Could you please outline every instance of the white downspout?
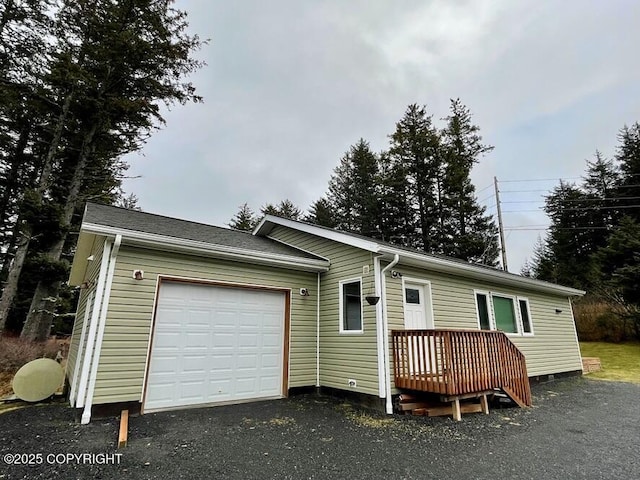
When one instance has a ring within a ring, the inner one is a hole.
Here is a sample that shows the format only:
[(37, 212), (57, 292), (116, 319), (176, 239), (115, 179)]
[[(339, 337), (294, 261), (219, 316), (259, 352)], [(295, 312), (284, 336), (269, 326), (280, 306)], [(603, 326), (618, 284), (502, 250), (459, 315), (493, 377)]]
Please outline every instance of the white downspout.
[(92, 364), (86, 396), (85, 404), (81, 420), (81, 424), (88, 424), (91, 418), (91, 410), (101, 350), (106, 322), (107, 313), (111, 290), (115, 269), (117, 255), (122, 241), (122, 235), (118, 234), (115, 239), (109, 259), (109, 266), (104, 289), (104, 295), (100, 312), (99, 323)]
[[(382, 303), (379, 300), (375, 307), (376, 319), (377, 350), (378, 368), (378, 376), (379, 398), (386, 398), (386, 383), (384, 349), (383, 315)], [(374, 256), (374, 294), (380, 299), (382, 295), (381, 289), (380, 272), (380, 259), (378, 256)]]
[(104, 291), (104, 286), (107, 273), (111, 248), (111, 241), (105, 240), (102, 256), (100, 269), (95, 294), (94, 302), (91, 315), (87, 341), (82, 360), (82, 367), (75, 405), (76, 408), (83, 408), (86, 396), (86, 391), (93, 354), (97, 327)]
[(321, 284), (320, 273), (319, 271), (317, 274), (317, 293), (316, 295), (317, 309), (316, 342), (316, 387), (320, 388), (320, 288)]
[(393, 261), (380, 272), (381, 282), (381, 298), (383, 314), (384, 357), (385, 369), (386, 391), (386, 414), (393, 414), (393, 409), (391, 393), (390, 365), (389, 350), (389, 330), (388, 325), (387, 302), (386, 281), (385, 272), (394, 267), (399, 261), (399, 254), (395, 254)]

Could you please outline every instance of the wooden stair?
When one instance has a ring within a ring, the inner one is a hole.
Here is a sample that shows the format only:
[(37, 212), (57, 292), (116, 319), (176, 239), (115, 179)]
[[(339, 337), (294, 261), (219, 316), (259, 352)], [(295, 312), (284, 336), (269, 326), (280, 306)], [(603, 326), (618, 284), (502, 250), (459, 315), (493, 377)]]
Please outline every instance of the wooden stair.
[(524, 355), (503, 332), (474, 330), (396, 330), (392, 331), (394, 382), (396, 388), (436, 394), (451, 401), (479, 396), (486, 392), (492, 393), (494, 389), (503, 390), (519, 407), (528, 407), (532, 405), (532, 400)]

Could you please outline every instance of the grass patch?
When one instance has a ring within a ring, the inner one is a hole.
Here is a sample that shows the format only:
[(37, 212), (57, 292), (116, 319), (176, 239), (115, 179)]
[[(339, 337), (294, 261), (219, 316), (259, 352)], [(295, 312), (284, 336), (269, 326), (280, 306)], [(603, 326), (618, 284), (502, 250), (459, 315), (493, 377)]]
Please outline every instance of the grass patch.
[(602, 364), (602, 371), (588, 374), (588, 378), (593, 378), (612, 381), (619, 381), (636, 383), (640, 383), (640, 342), (616, 343), (594, 342), (580, 342), (580, 348), (583, 357), (599, 357)]

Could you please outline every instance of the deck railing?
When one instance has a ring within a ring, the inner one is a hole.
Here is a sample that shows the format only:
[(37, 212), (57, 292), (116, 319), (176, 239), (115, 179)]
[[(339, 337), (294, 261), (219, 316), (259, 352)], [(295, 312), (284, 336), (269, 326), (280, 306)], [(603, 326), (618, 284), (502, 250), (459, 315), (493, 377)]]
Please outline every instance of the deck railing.
[(392, 331), (395, 386), (402, 388), (435, 393), (450, 397), (489, 391), (498, 388), (502, 389), (521, 405), (531, 406), (531, 394), (524, 356), (503, 332), (472, 330), (398, 330)]

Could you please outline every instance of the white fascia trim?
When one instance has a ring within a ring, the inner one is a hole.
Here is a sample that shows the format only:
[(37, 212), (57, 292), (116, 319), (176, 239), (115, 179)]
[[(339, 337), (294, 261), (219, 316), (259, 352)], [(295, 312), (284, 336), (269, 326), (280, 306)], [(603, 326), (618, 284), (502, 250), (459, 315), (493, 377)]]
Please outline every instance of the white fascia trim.
[[(278, 225), (290, 228), (295, 230), (314, 235), (348, 245), (366, 250), (375, 253), (379, 250), (379, 244), (376, 242), (352, 236), (336, 230), (330, 230), (312, 225), (270, 215), (266, 215), (262, 220), (255, 228), (253, 232), (254, 235), (268, 235), (270, 224)], [(267, 230), (265, 233), (263, 230)]]
[(77, 400), (75, 406), (77, 408), (83, 408), (86, 397), (86, 391), (93, 355), (98, 321), (102, 302), (104, 294), (104, 289), (109, 263), (109, 259), (112, 245), (110, 241), (105, 241), (103, 248), (101, 263), (95, 294), (94, 302), (90, 319), (90, 326), (84, 356), (82, 359), (83, 364), (79, 383)]
[(242, 249), (203, 242), (123, 229), (94, 224), (84, 223), (81, 229), (86, 232), (114, 237), (118, 235), (126, 236), (127, 245), (135, 245), (148, 246), (157, 249), (171, 249), (182, 252), (213, 256), (217, 258), (233, 260), (248, 263), (285, 267), (298, 270), (317, 272), (326, 272), (330, 268), (325, 260), (306, 259), (271, 253), (250, 251)]
[(107, 276), (105, 283), (104, 296), (100, 312), (99, 324), (90, 375), (85, 404), (81, 420), (81, 424), (88, 424), (91, 418), (91, 410), (96, 380), (105, 328), (108, 307), (115, 269), (117, 256), (122, 241), (122, 237), (119, 233), (115, 239), (114, 244), (109, 257), (109, 264)]
[[(386, 396), (385, 366), (384, 349), (384, 331), (382, 302), (378, 301), (375, 308), (376, 320), (376, 334), (378, 371), (379, 397), (384, 399)], [(381, 298), (382, 292), (380, 273), (380, 258), (376, 255), (374, 258), (374, 290), (377, 297)]]
[(80, 369), (80, 365), (83, 354), (83, 350), (85, 342), (87, 329), (87, 324), (89, 323), (91, 311), (94, 303), (94, 292), (93, 290), (89, 292), (85, 305), (85, 309), (82, 327), (78, 345), (78, 349), (76, 353), (76, 359), (74, 367), (74, 370), (71, 382), (70, 396), (69, 397), (71, 406), (74, 406), (76, 398)]
[(585, 294), (585, 291), (532, 279), (527, 277), (516, 276), (499, 270), (494, 270), (487, 268), (424, 255), (417, 253), (408, 252), (404, 250), (381, 246), (380, 253), (391, 255), (399, 255), (404, 260), (408, 260), (426, 268), (441, 272), (460, 275), (462, 276), (494, 282), (500, 284), (514, 287), (527, 288), (532, 290), (566, 296), (581, 296)]

